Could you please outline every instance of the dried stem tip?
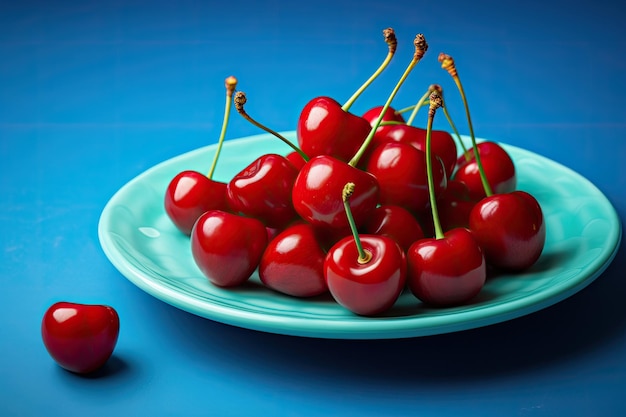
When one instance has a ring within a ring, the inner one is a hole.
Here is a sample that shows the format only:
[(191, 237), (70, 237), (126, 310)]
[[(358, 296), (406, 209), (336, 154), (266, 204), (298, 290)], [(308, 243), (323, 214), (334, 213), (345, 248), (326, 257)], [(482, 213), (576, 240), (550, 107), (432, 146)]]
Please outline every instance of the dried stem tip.
[(239, 91), (235, 94), (234, 101), (235, 107), (238, 112), (241, 113), (244, 111), (243, 107), (247, 101), (247, 99), (245, 93), (241, 91)]
[(237, 84), (237, 80), (234, 76), (230, 76), (226, 78), (225, 82), (225, 86), (227, 91), (227, 94), (230, 98), (235, 90)]
[(444, 53), (440, 53), (438, 57), (438, 61), (441, 63), (441, 67), (449, 72), (449, 74), (453, 77), (457, 77), (458, 75), (455, 64), (454, 60), (451, 56)]
[(383, 30), (383, 33), (385, 41), (388, 45), (389, 49), (389, 53), (393, 54), (396, 52), (397, 46), (397, 40), (394, 29), (392, 28), (388, 28)]
[(425, 38), (423, 34), (417, 34), (414, 40), (414, 44), (415, 48), (414, 58), (415, 60), (419, 60), (423, 57), (426, 52), (428, 48), (428, 45)]
[(429, 87), (429, 91), (432, 92), (436, 92), (440, 95), (442, 95), (443, 91), (442, 87), (440, 85), (436, 84), (431, 84)]
[(354, 191), (355, 187), (355, 183), (349, 182), (345, 184), (345, 185), (342, 192), (342, 199), (344, 202), (348, 200), (352, 195)]
[(434, 117), (434, 115), (437, 109), (443, 106), (443, 101), (441, 97), (437, 92), (432, 92), (429, 98), (430, 107), (429, 105), (429, 117)]

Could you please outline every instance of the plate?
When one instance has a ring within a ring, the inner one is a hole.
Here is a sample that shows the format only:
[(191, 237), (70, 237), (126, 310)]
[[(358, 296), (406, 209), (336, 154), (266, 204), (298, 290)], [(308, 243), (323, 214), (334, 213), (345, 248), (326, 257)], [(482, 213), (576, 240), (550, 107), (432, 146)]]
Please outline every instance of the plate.
[[(216, 321), (239, 327), (280, 334), (321, 338), (376, 339), (415, 337), (459, 331), (502, 322), (534, 312), (554, 304), (578, 292), (598, 277), (615, 257), (621, 238), (621, 224), (615, 210), (607, 199), (592, 183), (573, 171), (549, 159), (520, 148), (502, 144), (514, 160), (518, 174), (518, 188), (533, 193), (543, 208), (548, 236), (542, 256), (533, 267), (521, 274), (502, 275), (489, 279), (478, 297), (470, 304), (452, 308), (428, 308), (409, 293), (402, 294), (393, 308), (381, 317), (371, 318), (357, 316), (335, 303), (330, 296), (301, 299), (280, 294), (263, 287), (256, 273), (244, 286), (227, 290), (214, 286), (203, 276), (193, 260), (188, 237), (179, 232), (170, 221), (163, 208), (163, 196), (169, 182), (180, 170), (191, 169), (206, 172), (216, 148), (212, 145), (189, 152), (159, 164), (141, 174), (122, 187), (108, 202), (101, 215), (98, 228), (100, 242), (104, 252), (115, 267), (131, 282), (149, 294), (180, 309)], [(214, 177), (225, 182), (263, 152), (287, 153), (289, 148), (269, 135), (264, 134), (225, 142)], [(285, 136), (295, 141), (295, 132), (286, 132)]]

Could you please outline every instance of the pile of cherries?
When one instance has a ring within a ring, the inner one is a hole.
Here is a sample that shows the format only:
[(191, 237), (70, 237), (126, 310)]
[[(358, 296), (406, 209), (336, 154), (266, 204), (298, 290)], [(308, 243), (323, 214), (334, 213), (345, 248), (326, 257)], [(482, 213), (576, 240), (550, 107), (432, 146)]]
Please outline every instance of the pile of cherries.
[[(381, 67), (344, 106), (331, 97), (316, 97), (305, 105), (297, 122), (297, 146), (249, 117), (243, 108), (245, 94), (235, 90), (237, 81), (233, 76), (226, 79), (226, 102), (222, 132), (209, 175), (188, 169), (175, 176), (167, 187), (164, 200), (166, 213), (181, 232), (189, 236), (193, 259), (211, 283), (222, 288), (244, 284), (257, 269), (261, 282), (272, 290), (295, 297), (314, 297), (328, 292), (341, 305), (358, 315), (375, 316), (391, 308), (403, 290), (410, 291), (418, 300), (433, 306), (452, 306), (469, 302), (482, 290), (489, 270), (522, 271), (534, 264), (543, 250), (546, 232), (541, 208), (534, 196), (517, 189), (515, 165), (505, 149), (495, 142), (476, 143), (464, 94), (452, 57), (441, 53), (439, 61), (455, 80), (464, 101), (472, 142), (470, 150), (447, 132), (431, 128), (437, 109), (445, 108), (441, 86), (433, 85), (414, 107), (410, 123), (390, 105), (401, 84), (429, 48), (422, 34), (415, 36), (415, 55), (385, 104), (373, 108), (360, 116), (348, 111), (351, 104), (385, 67), (395, 52), (396, 42), (392, 28), (383, 31), (389, 51)], [(259, 156), (226, 183), (212, 178), (224, 137), (232, 102), (242, 116), (294, 148), (288, 155), (270, 153)], [(425, 129), (411, 125), (416, 109), (428, 104), (428, 122)]]

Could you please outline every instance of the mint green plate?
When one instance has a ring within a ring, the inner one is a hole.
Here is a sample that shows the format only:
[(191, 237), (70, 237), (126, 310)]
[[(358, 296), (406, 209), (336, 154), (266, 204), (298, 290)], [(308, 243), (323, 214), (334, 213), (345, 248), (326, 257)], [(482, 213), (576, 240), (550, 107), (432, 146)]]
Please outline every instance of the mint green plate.
[[(501, 322), (531, 313), (554, 304), (578, 292), (599, 276), (615, 257), (621, 238), (621, 224), (613, 207), (604, 195), (585, 178), (558, 163), (517, 147), (503, 145), (513, 158), (518, 171), (518, 188), (532, 193), (541, 204), (546, 219), (547, 237), (545, 248), (539, 261), (523, 274), (498, 276), (488, 280), (480, 295), (469, 305), (453, 308), (427, 308), (409, 293), (402, 294), (395, 306), (384, 317), (370, 318), (356, 316), (337, 304), (328, 295), (311, 299), (297, 299), (271, 291), (262, 286), (256, 273), (242, 288), (224, 289), (213, 286), (201, 273), (193, 261), (188, 238), (177, 230), (164, 212), (163, 196), (169, 182), (180, 170), (191, 169), (207, 172), (215, 149), (213, 145), (184, 154), (164, 162), (146, 171), (121, 188), (111, 199), (103, 210), (99, 224), (99, 237), (103, 250), (114, 266), (131, 282), (154, 297), (188, 312), (226, 324), (272, 333), (323, 338), (374, 339), (413, 337), (459, 331)], [(225, 142), (214, 179), (226, 181), (260, 155), (267, 152), (287, 153), (289, 149), (281, 142), (266, 134)], [(288, 132), (286, 136), (294, 140), (295, 132)]]

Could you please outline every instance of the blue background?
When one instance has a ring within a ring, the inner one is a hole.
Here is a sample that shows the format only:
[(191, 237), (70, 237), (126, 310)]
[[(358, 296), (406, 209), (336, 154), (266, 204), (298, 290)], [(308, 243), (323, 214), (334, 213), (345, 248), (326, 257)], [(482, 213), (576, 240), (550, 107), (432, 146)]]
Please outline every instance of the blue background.
[[(235, 74), (248, 97), (247, 112), (277, 131), (293, 130), (301, 108), (314, 96), (331, 95), (343, 103), (383, 60), (386, 50), (380, 31), (393, 26), (399, 39), (398, 53), (387, 70), (351, 108), (356, 114), (383, 103), (410, 59), (414, 34), (424, 32), (431, 48), (395, 98), (398, 107), (413, 104), (431, 83), (440, 83), (461, 132), (468, 133), (453, 82), (435, 59), (441, 50), (454, 56), (469, 99), (477, 135), (530, 149), (570, 167), (595, 183), (614, 205), (623, 221), (626, 217), (625, 27), (620, 6), (611, 1), (474, 2), (342, 1), (289, 2), (285, 1), (117, 1), (102, 2), (34, 1), (0, 2), (0, 264), (3, 287), (0, 293), (0, 415), (76, 415), (351, 416), (616, 416), (625, 414), (626, 370), (626, 255), (622, 247), (610, 268), (588, 288), (551, 308), (505, 323), (459, 333), (403, 340), (361, 341), (319, 340), (266, 334), (219, 324), (176, 309), (142, 292), (121, 276), (102, 253), (97, 236), (98, 217), (109, 198), (129, 180), (159, 162), (217, 140), (223, 112), (224, 77)], [(39, 337), (41, 317), (50, 304), (60, 300), (114, 305), (123, 325), (115, 353), (103, 371), (86, 379), (61, 370), (49, 357)], [(257, 134), (259, 130), (235, 114), (229, 126), (228, 139)], [(443, 118), (435, 126), (447, 128)]]

